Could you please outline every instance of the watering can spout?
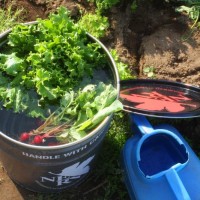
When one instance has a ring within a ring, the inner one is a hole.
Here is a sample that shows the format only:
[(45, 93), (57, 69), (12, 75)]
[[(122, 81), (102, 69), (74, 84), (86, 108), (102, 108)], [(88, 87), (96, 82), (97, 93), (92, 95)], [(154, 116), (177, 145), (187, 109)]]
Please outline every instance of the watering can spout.
[(177, 200), (191, 200), (191, 199), (189, 195), (180, 178), (175, 169), (170, 169), (165, 175), (170, 186), (173, 191), (174, 195), (175, 195)]

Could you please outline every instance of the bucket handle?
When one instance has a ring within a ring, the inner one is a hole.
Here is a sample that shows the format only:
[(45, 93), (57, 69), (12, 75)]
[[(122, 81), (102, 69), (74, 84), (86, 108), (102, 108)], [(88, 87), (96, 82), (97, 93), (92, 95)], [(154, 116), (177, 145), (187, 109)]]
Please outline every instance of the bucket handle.
[(191, 199), (189, 195), (180, 178), (175, 169), (171, 168), (173, 169), (171, 169), (166, 173), (165, 174), (167, 180), (176, 197), (177, 200), (191, 200)]

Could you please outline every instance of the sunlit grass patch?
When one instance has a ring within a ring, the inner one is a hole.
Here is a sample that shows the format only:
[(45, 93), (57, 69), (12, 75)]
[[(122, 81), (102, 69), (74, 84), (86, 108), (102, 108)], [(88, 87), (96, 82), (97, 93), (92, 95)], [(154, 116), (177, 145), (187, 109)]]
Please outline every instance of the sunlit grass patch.
[(14, 7), (14, 2), (13, 2), (6, 8), (8, 9), (2, 8), (0, 8), (0, 32), (2, 32), (8, 29), (13, 27), (16, 24), (22, 21), (22, 16), (21, 16), (23, 9), (13, 9)]

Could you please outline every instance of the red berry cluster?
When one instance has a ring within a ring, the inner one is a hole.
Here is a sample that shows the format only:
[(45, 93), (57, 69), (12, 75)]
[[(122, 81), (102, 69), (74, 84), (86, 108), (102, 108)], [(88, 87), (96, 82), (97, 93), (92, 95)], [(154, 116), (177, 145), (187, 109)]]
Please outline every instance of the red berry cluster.
[(57, 145), (59, 144), (55, 137), (50, 137), (46, 134), (40, 135), (35, 135), (31, 133), (33, 132), (25, 132), (21, 133), (21, 134), (19, 138), (19, 141), (30, 144), (35, 145), (53, 146)]
[(61, 144), (57, 139), (57, 136), (64, 131), (70, 127), (69, 123), (60, 123), (59, 125), (55, 125), (53, 124), (55, 117), (52, 115), (44, 121), (39, 120), (41, 119), (36, 119), (36, 124), (38, 127), (37, 129), (26, 132), (21, 133), (19, 137), (19, 141), (29, 144), (36, 145), (49, 146), (53, 146)]

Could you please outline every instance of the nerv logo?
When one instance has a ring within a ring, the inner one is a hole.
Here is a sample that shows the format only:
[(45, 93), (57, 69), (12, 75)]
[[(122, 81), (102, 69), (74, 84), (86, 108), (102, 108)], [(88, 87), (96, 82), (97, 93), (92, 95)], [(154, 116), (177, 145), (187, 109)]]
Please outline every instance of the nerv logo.
[(95, 156), (95, 155), (90, 157), (84, 161), (82, 163), (78, 162), (70, 166), (63, 169), (61, 173), (59, 173), (47, 172), (51, 175), (47, 177), (41, 177), (41, 179), (40, 183), (45, 184), (55, 183), (55, 187), (56, 185), (58, 187), (63, 185), (64, 184), (68, 184), (75, 180), (79, 179), (82, 175), (86, 174), (90, 171), (90, 167), (89, 164), (93, 159)]

